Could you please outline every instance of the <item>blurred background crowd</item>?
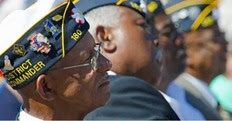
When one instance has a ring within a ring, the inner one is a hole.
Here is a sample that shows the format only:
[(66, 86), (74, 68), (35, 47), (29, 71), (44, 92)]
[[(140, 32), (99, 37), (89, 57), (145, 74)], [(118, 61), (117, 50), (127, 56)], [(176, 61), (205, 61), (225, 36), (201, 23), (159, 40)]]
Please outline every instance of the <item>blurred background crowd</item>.
[[(181, 120), (232, 120), (232, 36), (232, 12), (230, 8), (232, 5), (232, 0), (152, 0), (150, 2), (140, 8), (145, 8), (147, 23), (148, 21), (147, 29), (153, 34), (157, 35), (156, 47), (157, 45), (157, 50), (155, 54), (156, 60), (160, 65), (160, 77), (156, 77), (158, 81), (153, 81), (148, 78), (141, 76), (136, 76), (145, 80), (153, 85), (157, 89), (164, 94), (165, 98)], [(20, 96), (8, 85), (0, 80), (0, 120), (14, 120), (20, 110), (20, 107), (23, 102)], [(0, 23), (11, 11), (25, 9), (37, 1), (35, 0), (0, 0)], [(91, 20), (88, 20), (88, 15), (85, 16), (90, 23), (92, 27)], [(17, 18), (14, 19), (17, 23)]]

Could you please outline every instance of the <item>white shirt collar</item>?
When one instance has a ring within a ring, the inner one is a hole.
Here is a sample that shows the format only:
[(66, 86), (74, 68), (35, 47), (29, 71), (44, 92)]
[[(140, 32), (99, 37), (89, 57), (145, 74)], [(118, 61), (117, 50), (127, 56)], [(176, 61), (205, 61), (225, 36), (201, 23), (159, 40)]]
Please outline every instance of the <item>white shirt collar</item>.
[(217, 102), (215, 98), (211, 92), (210, 91), (208, 85), (204, 82), (191, 75), (187, 73), (183, 73), (183, 77), (190, 83), (195, 87), (196, 87), (196, 89), (200, 91), (205, 98), (209, 103), (209, 104), (215, 108), (217, 107)]
[(181, 112), (179, 102), (178, 104), (177, 100), (167, 95), (161, 91), (159, 89), (159, 91), (165, 99), (169, 104), (171, 107), (181, 120), (185, 118), (182, 117), (184, 117)]
[(23, 112), (22, 106), (21, 108), (18, 119), (20, 121), (44, 121), (40, 119), (30, 115), (24, 111)]
[(112, 75), (110, 76), (114, 75), (113, 76), (117, 75), (115, 72), (111, 71), (107, 71), (108, 75)]

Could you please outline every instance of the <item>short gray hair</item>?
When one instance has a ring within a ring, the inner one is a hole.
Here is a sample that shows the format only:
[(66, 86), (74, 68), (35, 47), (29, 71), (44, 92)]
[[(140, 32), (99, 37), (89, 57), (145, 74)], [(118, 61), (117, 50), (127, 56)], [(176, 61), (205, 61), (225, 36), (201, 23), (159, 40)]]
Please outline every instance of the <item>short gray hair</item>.
[(90, 26), (89, 32), (93, 35), (95, 35), (96, 31), (96, 27), (99, 25), (105, 26), (107, 27), (111, 27), (116, 26), (119, 22), (122, 11), (119, 7), (112, 5), (107, 5), (109, 6), (105, 6), (94, 9), (90, 11), (86, 14), (85, 15), (86, 20), (89, 22)]

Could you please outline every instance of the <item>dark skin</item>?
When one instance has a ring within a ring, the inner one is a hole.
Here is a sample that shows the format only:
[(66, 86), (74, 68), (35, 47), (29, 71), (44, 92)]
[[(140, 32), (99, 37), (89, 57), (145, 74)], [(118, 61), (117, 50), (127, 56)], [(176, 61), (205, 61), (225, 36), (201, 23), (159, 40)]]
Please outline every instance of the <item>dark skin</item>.
[[(170, 20), (166, 14), (160, 13), (154, 17), (155, 25), (158, 30), (161, 33), (159, 37), (161, 49), (163, 50), (164, 54), (161, 71), (162, 73), (161, 77), (161, 81), (158, 87), (160, 90), (165, 91), (170, 82), (176, 78), (180, 73), (184, 71), (185, 65), (185, 57), (184, 52), (180, 57), (179, 53), (181, 49), (183, 53), (183, 45), (189, 45), (185, 47), (192, 47), (187, 49), (187, 56), (186, 67), (185, 71), (195, 76), (200, 79), (205, 80), (208, 84), (212, 78), (219, 74), (223, 72), (224, 68), (225, 56), (224, 57), (226, 43), (224, 39), (220, 34), (219, 30), (216, 25), (210, 29), (200, 30), (195, 32), (191, 32), (185, 33), (183, 39), (179, 38), (175, 40), (165, 35), (165, 31), (169, 31), (172, 30), (166, 27), (170, 22)], [(206, 49), (200, 48), (190, 46), (189, 43), (195, 43), (198, 42), (208, 42), (202, 45)], [(219, 38), (220, 42), (216, 42), (215, 38)], [(204, 58), (208, 58), (208, 62), (204, 61), (203, 57)], [(212, 51), (214, 54), (216, 55), (212, 55)], [(209, 60), (215, 60), (212, 62)], [(202, 58), (202, 60), (198, 59)], [(214, 65), (214, 67), (210, 66)]]
[[(99, 68), (96, 70), (92, 70), (91, 66), (87, 66), (83, 67), (64, 70), (63, 69), (59, 70), (48, 71), (44, 74), (42, 74), (34, 81), (25, 87), (17, 91), (23, 96), (24, 106), (24, 111), (31, 115), (44, 120), (63, 120), (61, 119), (70, 120), (82, 120), (86, 114), (95, 109), (106, 104), (110, 97), (110, 92), (108, 83), (103, 84), (102, 82), (107, 82), (108, 80), (106, 73), (112, 66), (109, 60), (104, 57), (101, 54), (98, 61), (99, 63)], [(81, 64), (89, 62), (91, 58), (94, 51), (94, 47), (95, 43), (91, 35), (87, 32), (84, 36), (69, 53), (55, 64), (51, 69), (65, 67), (77, 64)]]
[(185, 55), (183, 45), (183, 41), (181, 37), (180, 36), (175, 38), (171, 35), (173, 31), (174, 32), (175, 31), (170, 19), (166, 14), (161, 12), (155, 15), (156, 16), (152, 15), (151, 19), (153, 19), (153, 27), (158, 29), (159, 35), (159, 46), (163, 53), (163, 55), (161, 63), (162, 67), (161, 68), (161, 75), (160, 82), (157, 84), (152, 84), (160, 90), (164, 92), (165, 92), (169, 84), (184, 70), (185, 64), (184, 65)]
[(232, 64), (232, 52), (228, 52), (227, 55), (226, 68), (224, 75), (231, 80), (232, 80), (232, 68), (231, 70)]
[(159, 67), (158, 63), (154, 61), (155, 59), (155, 55), (156, 47), (155, 42), (154, 44), (155, 39), (152, 34), (146, 31), (146, 22), (144, 18), (139, 14), (133, 10), (129, 8), (120, 6), (114, 6), (122, 10), (122, 13), (119, 19), (120, 19), (118, 25), (110, 27), (99, 25), (96, 29), (96, 35), (93, 36), (97, 42), (102, 41), (103, 43), (103, 51), (104, 49), (103, 55), (107, 57), (112, 62), (113, 66), (111, 70), (119, 74), (133, 76), (140, 78), (147, 81), (151, 83), (157, 83), (160, 74), (159, 71)]
[(192, 32), (189, 32), (185, 34), (185, 40), (187, 52), (187, 62), (186, 60), (187, 66), (185, 72), (186, 72), (196, 77), (201, 80), (205, 81), (208, 85), (210, 83), (213, 78), (219, 74), (223, 73), (225, 69), (225, 63), (226, 59), (225, 58), (226, 48), (226, 44), (227, 44), (223, 37), (223, 36), (220, 35), (218, 28), (213, 26), (212, 28), (209, 28)]

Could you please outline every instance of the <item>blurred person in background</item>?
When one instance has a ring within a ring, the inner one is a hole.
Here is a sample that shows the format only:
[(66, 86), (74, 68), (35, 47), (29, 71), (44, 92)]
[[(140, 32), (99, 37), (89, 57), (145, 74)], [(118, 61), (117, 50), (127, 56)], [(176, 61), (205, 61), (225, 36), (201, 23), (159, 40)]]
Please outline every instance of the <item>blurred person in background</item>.
[(213, 93), (217, 99), (219, 103), (220, 109), (219, 109), (223, 118), (227, 120), (231, 120), (232, 118), (232, 94), (231, 96), (232, 88), (232, 52), (228, 52), (227, 55), (226, 69), (224, 74), (221, 74), (216, 77), (212, 80), (210, 84), (210, 88)]
[(227, 50), (227, 59), (225, 73), (222, 74), (216, 77), (212, 80), (210, 84), (210, 88), (213, 93), (216, 97), (219, 103), (220, 109), (221, 114), (223, 118), (227, 120), (231, 120), (232, 118), (232, 104), (231, 106), (232, 98), (231, 94), (232, 84), (232, 41), (232, 30), (231, 28), (232, 24), (231, 19), (232, 13), (230, 9), (231, 9), (232, 1), (230, 0), (221, 0), (219, 4), (218, 11), (219, 15), (218, 16), (219, 21), (218, 23), (221, 31), (224, 32), (227, 43), (228, 41)]
[(153, 84), (156, 88), (160, 89), (163, 93), (167, 94), (167, 96), (164, 96), (181, 120), (205, 120), (204, 116), (202, 114), (199, 110), (195, 108), (187, 101), (186, 96), (185, 96), (187, 92), (180, 86), (175, 83), (174, 80), (178, 75), (184, 71), (185, 65), (185, 51), (183, 45), (183, 40), (181, 34), (178, 33), (171, 20), (167, 14), (166, 14), (160, 1), (156, 0), (153, 0), (147, 3), (148, 19), (149, 23), (153, 26), (154, 32), (155, 35), (156, 33), (156, 29), (158, 30), (159, 36), (159, 48), (160, 48), (159, 52), (161, 53), (158, 60), (160, 60), (161, 66), (161, 77), (159, 83)]
[[(183, 34), (185, 47), (186, 47), (186, 67), (184, 72), (175, 80), (177, 84), (181, 86), (190, 93), (196, 98), (201, 100), (189, 100), (193, 106), (200, 110), (204, 115), (206, 119), (212, 119), (216, 120), (221, 118), (217, 110), (218, 107), (216, 99), (212, 93), (209, 89), (208, 85), (213, 78), (219, 74), (223, 73), (224, 69), (225, 61), (225, 49), (226, 43), (224, 38), (218, 28), (217, 23), (217, 18), (215, 12), (213, 11), (217, 6), (218, 2), (217, 0), (203, 1), (192, 1), (188, 0), (184, 1), (180, 0), (178, 1), (170, 1), (166, 2), (165, 6), (166, 12), (169, 15), (178, 31)], [(205, 105), (206, 106), (200, 106), (199, 101)]]
[[(169, 17), (165, 12), (163, 7), (160, 1), (158, 0), (151, 0), (151, 1), (147, 3), (148, 18), (147, 18), (149, 22), (153, 28), (154, 34), (157, 34), (157, 30), (158, 30), (158, 35), (157, 35), (159, 40), (159, 47), (160, 49), (157, 56), (162, 58), (157, 58), (159, 59), (162, 66), (161, 69), (161, 81), (157, 84), (153, 84), (155, 85), (159, 85), (159, 89), (163, 91), (164, 90), (166, 89), (169, 82), (170, 81), (174, 79), (184, 70), (185, 66), (185, 51), (184, 51), (182, 35), (177, 32)], [(159, 53), (161, 56), (158, 55)], [(162, 84), (159, 83), (162, 82)]]

